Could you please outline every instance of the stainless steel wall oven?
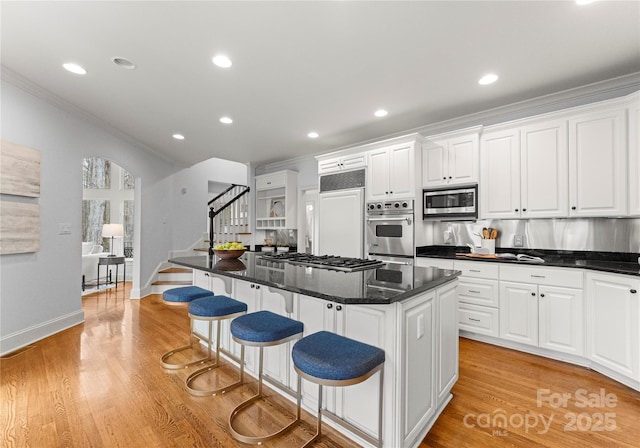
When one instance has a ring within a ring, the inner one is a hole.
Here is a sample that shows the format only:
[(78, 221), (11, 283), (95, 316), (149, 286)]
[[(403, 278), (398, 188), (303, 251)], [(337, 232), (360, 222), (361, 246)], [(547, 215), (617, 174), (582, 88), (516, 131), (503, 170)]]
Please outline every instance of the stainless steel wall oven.
[[(367, 213), (366, 228), (366, 244), (367, 252), (370, 258), (389, 257), (413, 258), (415, 249), (414, 236), (414, 200), (401, 200), (400, 201), (378, 202), (368, 202), (366, 209)], [(405, 263), (409, 260), (403, 260)]]

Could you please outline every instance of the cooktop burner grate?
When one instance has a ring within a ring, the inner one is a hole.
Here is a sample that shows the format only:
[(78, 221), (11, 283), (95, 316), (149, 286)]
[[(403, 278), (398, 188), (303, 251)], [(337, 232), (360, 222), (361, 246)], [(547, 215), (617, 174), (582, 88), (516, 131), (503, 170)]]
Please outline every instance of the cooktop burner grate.
[(343, 257), (331, 255), (323, 255), (319, 256), (303, 253), (290, 253), (266, 254), (262, 254), (262, 258), (285, 261), (294, 264), (349, 272), (361, 270), (377, 268), (384, 264), (382, 261), (356, 258)]

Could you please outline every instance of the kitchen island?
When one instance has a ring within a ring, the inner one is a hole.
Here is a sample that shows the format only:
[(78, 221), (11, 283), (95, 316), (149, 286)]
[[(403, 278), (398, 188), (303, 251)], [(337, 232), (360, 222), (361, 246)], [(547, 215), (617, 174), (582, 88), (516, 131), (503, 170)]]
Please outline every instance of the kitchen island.
[[(249, 311), (267, 310), (302, 321), (307, 335), (323, 330), (331, 331), (384, 349), (386, 355), (383, 392), (383, 438), (385, 447), (415, 447), (419, 444), (452, 397), (451, 390), (458, 377), (457, 271), (388, 264), (352, 273), (298, 265), (266, 258), (259, 253), (248, 253), (236, 260), (222, 260), (215, 256), (174, 257), (169, 262), (194, 269), (194, 284), (247, 303)], [(378, 382), (375, 378), (363, 383), (344, 388), (329, 388), (324, 406), (331, 411), (375, 437), (377, 433)], [(265, 350), (265, 374), (290, 387), (295, 384), (296, 378), (290, 358), (291, 343)], [(303, 406), (313, 413), (317, 404), (317, 387), (303, 380)], [(228, 331), (223, 325), (222, 346), (232, 354), (239, 354), (239, 346), (229, 338)], [(257, 362), (256, 353), (247, 350), (246, 359), (247, 371), (255, 376)], [(364, 446), (369, 446), (364, 440), (336, 425), (338, 430)]]

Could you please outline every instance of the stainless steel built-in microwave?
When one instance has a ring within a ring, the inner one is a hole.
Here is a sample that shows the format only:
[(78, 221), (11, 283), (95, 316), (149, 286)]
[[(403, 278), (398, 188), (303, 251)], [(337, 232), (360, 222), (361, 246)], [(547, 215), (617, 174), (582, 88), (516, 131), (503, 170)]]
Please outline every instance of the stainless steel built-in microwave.
[(427, 189), (423, 190), (423, 219), (456, 220), (473, 220), (478, 218), (478, 185), (471, 185), (456, 187), (446, 187), (434, 189)]

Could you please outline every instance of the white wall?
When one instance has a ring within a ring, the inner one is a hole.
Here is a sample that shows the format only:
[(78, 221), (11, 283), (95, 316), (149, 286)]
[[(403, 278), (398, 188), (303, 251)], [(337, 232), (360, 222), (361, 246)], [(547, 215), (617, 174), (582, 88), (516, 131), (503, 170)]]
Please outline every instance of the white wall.
[(244, 164), (224, 160), (216, 158), (212, 158), (176, 173), (174, 177), (173, 193), (174, 197), (173, 236), (173, 247), (179, 250), (188, 248), (199, 242), (201, 247), (205, 246), (203, 239), (208, 223), (208, 210), (207, 203), (210, 198), (209, 189), (209, 181), (227, 184), (249, 185), (248, 176), (248, 167)]
[[(81, 218), (82, 196), (82, 158), (95, 156), (110, 159), (126, 169), (136, 177), (136, 220), (141, 231), (136, 230), (133, 296), (140, 295), (140, 283), (146, 284), (158, 264), (165, 260), (172, 247), (173, 234), (171, 217), (164, 222), (163, 217), (173, 215), (173, 173), (178, 169), (154, 155), (48, 103), (2, 80), (1, 126), (2, 139), (40, 150), (42, 158), (41, 195), (38, 201), (41, 209), (41, 249), (38, 253), (0, 255), (0, 353), (5, 353), (83, 321), (81, 302)], [(58, 235), (58, 223), (71, 223), (71, 235)]]

